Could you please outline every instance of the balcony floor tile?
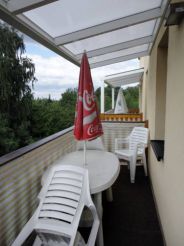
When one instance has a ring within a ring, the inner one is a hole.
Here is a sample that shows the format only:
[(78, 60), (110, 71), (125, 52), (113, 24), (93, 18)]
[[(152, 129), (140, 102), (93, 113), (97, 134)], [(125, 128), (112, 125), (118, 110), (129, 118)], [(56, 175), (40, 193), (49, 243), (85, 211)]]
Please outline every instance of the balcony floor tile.
[(144, 172), (142, 167), (137, 167), (136, 179), (135, 184), (130, 184), (129, 171), (127, 166), (121, 166), (120, 174), (117, 180), (113, 186), (113, 202), (107, 202), (105, 198), (105, 193), (103, 196), (103, 204), (104, 212), (103, 217), (104, 239), (104, 245), (107, 246), (122, 246), (120, 245), (127, 246), (149, 246), (162, 246), (164, 245), (162, 236), (157, 217), (156, 210), (151, 189), (150, 183), (148, 178), (144, 176)]

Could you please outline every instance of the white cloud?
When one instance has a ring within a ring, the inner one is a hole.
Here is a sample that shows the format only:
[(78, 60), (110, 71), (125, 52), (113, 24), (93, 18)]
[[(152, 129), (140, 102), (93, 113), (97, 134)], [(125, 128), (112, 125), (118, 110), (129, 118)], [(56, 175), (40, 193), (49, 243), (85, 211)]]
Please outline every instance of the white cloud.
[(79, 68), (71, 63), (58, 56), (46, 57), (39, 55), (28, 54), (27, 53), (28, 57), (32, 58), (36, 70), (35, 75), (38, 81), (35, 83), (34, 88), (34, 93), (35, 97), (48, 97), (49, 93), (51, 96), (51, 98), (58, 99), (61, 97), (61, 93), (62, 93), (68, 88), (72, 88), (77, 87), (79, 72)]
[(76, 84), (78, 77), (79, 72), (79, 68), (71, 63), (58, 56), (48, 57), (43, 57), (39, 55), (27, 55), (32, 58), (32, 59), (35, 64), (36, 72), (35, 76), (39, 79), (39, 83), (44, 84), (52, 84), (63, 85), (63, 81), (66, 85), (67, 83), (72, 84)]
[[(69, 62), (63, 58), (57, 55), (53, 54), (49, 54), (49, 56), (43, 56), (43, 54), (34, 54), (30, 53), (26, 55), (31, 58), (35, 64), (36, 71), (35, 75), (38, 80), (35, 84), (34, 89), (34, 96), (42, 98), (43, 97), (48, 97), (49, 93), (53, 99), (59, 99), (62, 93), (68, 88), (75, 88), (78, 86), (79, 72), (79, 67)], [(129, 61), (97, 68), (91, 70), (93, 79), (94, 87), (97, 88), (101, 85), (103, 78), (108, 75), (128, 70), (134, 69), (139, 67), (139, 63), (138, 60), (131, 60)]]

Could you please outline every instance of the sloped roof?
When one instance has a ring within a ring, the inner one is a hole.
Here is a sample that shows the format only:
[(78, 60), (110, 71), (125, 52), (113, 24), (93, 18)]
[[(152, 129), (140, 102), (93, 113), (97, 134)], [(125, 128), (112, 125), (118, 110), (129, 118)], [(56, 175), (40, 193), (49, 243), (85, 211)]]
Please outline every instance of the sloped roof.
[(134, 83), (139, 82), (142, 78), (144, 71), (144, 69), (142, 68), (138, 69), (137, 69), (120, 73), (109, 75), (104, 78), (104, 82), (112, 87), (121, 87), (121, 86)]
[(168, 4), (169, 0), (79, 0), (75, 1), (71, 0), (0, 0), (0, 17), (5, 21), (14, 26), (34, 39), (55, 52), (77, 65), (79, 65), (83, 51), (86, 50), (91, 68), (102, 66), (127, 60), (148, 55), (156, 36), (163, 16)]

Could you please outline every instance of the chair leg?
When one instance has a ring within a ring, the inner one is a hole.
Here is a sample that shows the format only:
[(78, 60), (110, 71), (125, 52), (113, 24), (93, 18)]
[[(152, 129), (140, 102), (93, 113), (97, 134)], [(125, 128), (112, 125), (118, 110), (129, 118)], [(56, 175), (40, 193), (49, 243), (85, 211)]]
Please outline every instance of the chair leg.
[(94, 203), (96, 207), (98, 214), (98, 218), (99, 216), (100, 223), (97, 236), (97, 240), (96, 242), (97, 246), (104, 246), (103, 232), (102, 219), (103, 212), (102, 201), (102, 194), (101, 192), (99, 193), (94, 194)]
[(145, 176), (149, 175), (147, 173), (147, 164), (145, 152), (143, 154), (142, 160), (143, 158), (143, 163), (145, 175)]
[(130, 170), (130, 162), (127, 163), (128, 170)]
[(135, 181), (136, 165), (136, 159), (132, 157), (130, 161), (130, 177), (131, 183), (134, 183)]

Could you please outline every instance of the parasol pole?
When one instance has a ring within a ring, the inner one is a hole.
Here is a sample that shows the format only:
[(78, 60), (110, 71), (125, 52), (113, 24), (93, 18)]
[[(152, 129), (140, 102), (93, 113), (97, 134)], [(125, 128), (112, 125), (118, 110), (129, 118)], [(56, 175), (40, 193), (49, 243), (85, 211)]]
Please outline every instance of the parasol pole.
[(85, 167), (87, 163), (86, 162), (86, 140), (84, 140), (84, 167)]
[[(85, 168), (87, 164), (86, 161), (86, 140), (84, 140), (84, 166)], [(84, 53), (86, 54), (86, 49), (84, 49)]]

